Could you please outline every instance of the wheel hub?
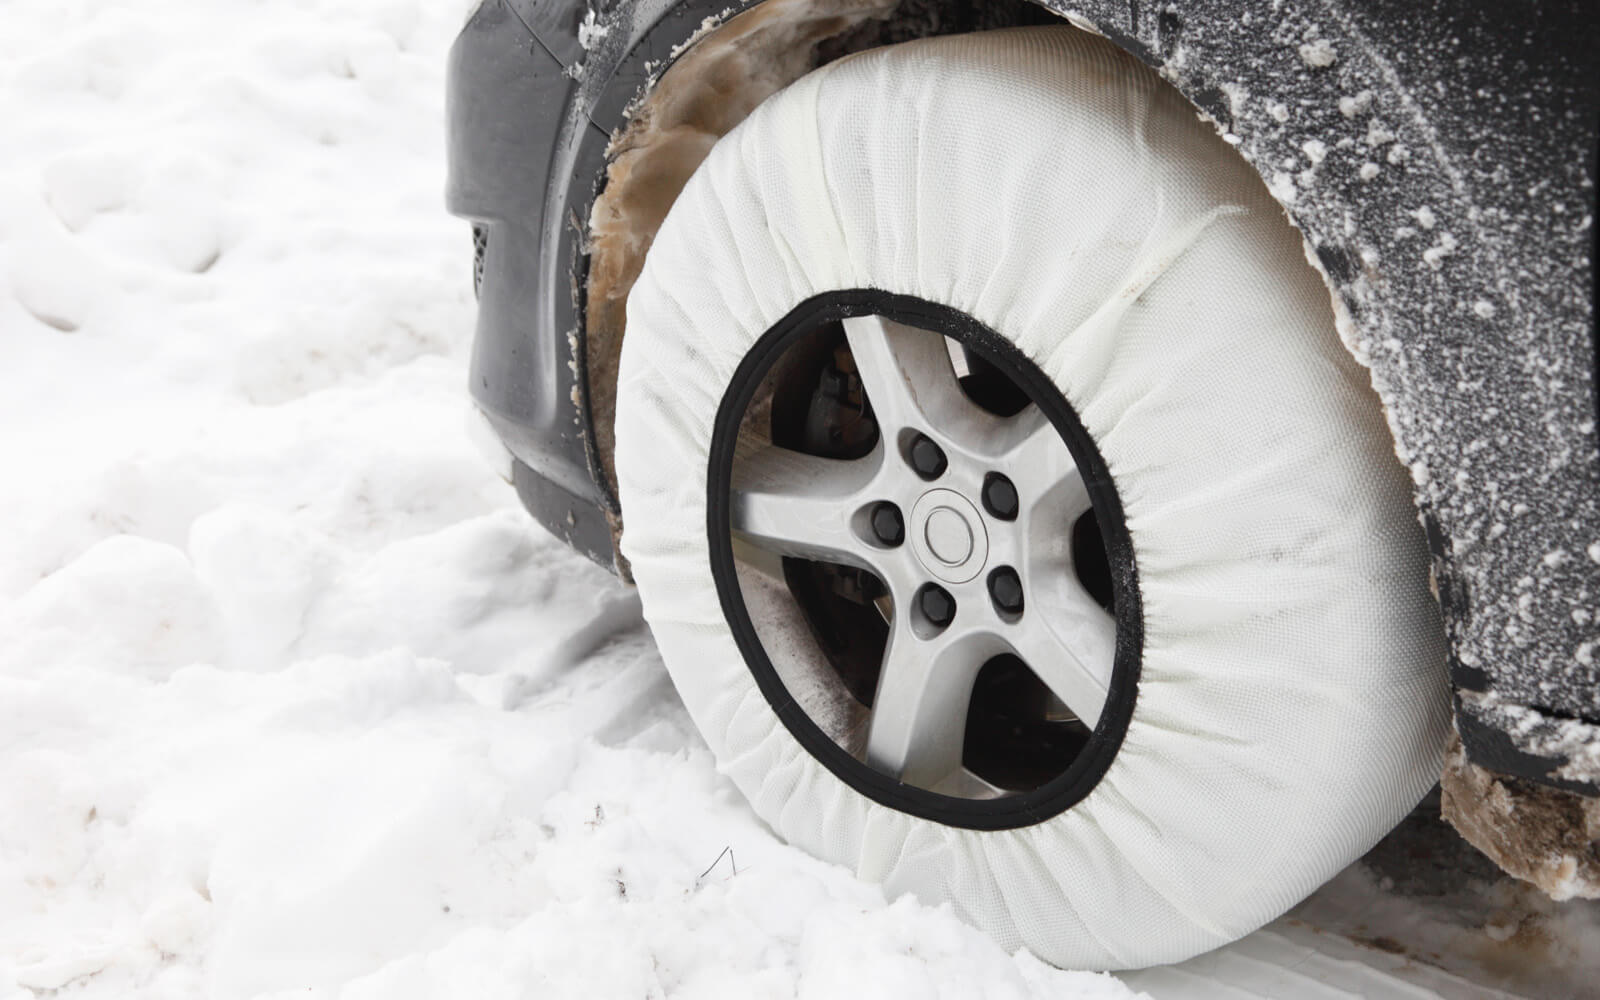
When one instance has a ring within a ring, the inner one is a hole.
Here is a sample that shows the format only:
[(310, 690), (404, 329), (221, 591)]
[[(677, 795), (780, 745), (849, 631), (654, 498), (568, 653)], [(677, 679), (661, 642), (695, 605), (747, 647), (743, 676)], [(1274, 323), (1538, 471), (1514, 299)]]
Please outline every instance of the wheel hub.
[(955, 490), (941, 488), (927, 491), (914, 505), (912, 515), (912, 547), (922, 567), (929, 573), (945, 582), (954, 584), (967, 582), (978, 575), (987, 560), (989, 546), (986, 531), (976, 505)]
[(973, 536), (967, 521), (954, 508), (941, 506), (929, 514), (925, 527), (925, 538), (932, 553), (940, 562), (950, 566), (960, 565), (969, 558), (973, 549)]

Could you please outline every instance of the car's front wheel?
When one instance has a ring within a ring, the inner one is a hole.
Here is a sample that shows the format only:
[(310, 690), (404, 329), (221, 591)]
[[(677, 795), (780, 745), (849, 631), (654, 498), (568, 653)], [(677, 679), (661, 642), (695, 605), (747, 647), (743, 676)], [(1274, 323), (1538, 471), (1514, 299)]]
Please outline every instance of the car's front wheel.
[(1124, 968), (1180, 959), (1240, 936), (1286, 909), (1381, 837), (1435, 780), (1446, 719), (1443, 640), (1408, 485), (1366, 376), (1338, 342), (1328, 295), (1261, 180), (1171, 88), (1110, 44), (1064, 26), (928, 40), (854, 56), (805, 78), (770, 100), (718, 144), (670, 211), (629, 301), (617, 419), (617, 474), (626, 523), (623, 546), (669, 671), (708, 744), (759, 813), (789, 841), (927, 901), (945, 901), (1002, 940), (1069, 967)]

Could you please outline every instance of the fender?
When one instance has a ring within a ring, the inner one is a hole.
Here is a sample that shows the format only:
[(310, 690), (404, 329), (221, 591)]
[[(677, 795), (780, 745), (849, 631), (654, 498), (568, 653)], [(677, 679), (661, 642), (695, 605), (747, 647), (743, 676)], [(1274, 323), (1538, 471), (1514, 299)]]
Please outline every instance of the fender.
[[(1596, 147), (1600, 128), (1600, 24), (1580, 3), (1208, 0), (1177, 6), (1145, 0), (1036, 0), (1043, 7), (1115, 42), (1170, 80), (1257, 170), (1306, 238), (1308, 257), (1327, 279), (1345, 346), (1369, 369), (1414, 486), (1450, 640), (1458, 725), (1468, 759), (1488, 770), (1587, 795), (1600, 794), (1600, 481), (1594, 295)], [(476, 399), (516, 456), (518, 490), (538, 520), (607, 565), (622, 513), (606, 474), (608, 426), (598, 428), (585, 346), (586, 224), (606, 169), (608, 143), (628, 125), (630, 108), (693, 42), (754, 3), (485, 0), (458, 41), (451, 60), (450, 208), (488, 230), (482, 302), (471, 384)]]

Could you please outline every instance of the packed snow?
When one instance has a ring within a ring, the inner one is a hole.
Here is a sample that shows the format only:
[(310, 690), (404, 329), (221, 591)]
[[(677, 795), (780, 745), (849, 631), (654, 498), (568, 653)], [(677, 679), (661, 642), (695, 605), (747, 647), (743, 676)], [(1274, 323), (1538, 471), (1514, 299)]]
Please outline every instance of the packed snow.
[(614, 579), (539, 531), (470, 443), (465, 367), (473, 319), (467, 227), (443, 212), (443, 55), (465, 15), (462, 1), (328, 0), (288, 4), (26, 0), (0, 13), (0, 118), (8, 130), (0, 170), (0, 511), (9, 528), (0, 538), (0, 996), (172, 997), (829, 996), (897, 990), (949, 996), (1132, 996), (1113, 978), (1054, 970), (1025, 954), (1010, 955), (944, 910), (896, 899), (776, 841), (721, 778), (679, 706), (631, 597)]
[(1337, 60), (1337, 53), (1333, 45), (1327, 39), (1317, 38), (1299, 46), (1298, 50), (1306, 66), (1311, 68), (1318, 69), (1329, 67)]
[[(896, 898), (778, 842), (720, 776), (678, 702), (628, 590), (535, 528), (473, 445), (464, 379), (473, 317), (467, 227), (443, 213), (443, 54), (465, 15), (465, 0), (302, 0), (298, 3), (12, 0), (0, 15), (0, 408), (0, 853), (0, 1000), (42, 997), (793, 997), (870, 996), (1105, 997), (1220, 995), (1225, 983), (1334, 982), (1355, 968), (1373, 990), (1405, 959), (1345, 942), (1335, 958), (1293, 919), (1194, 965), (1120, 979), (1052, 969), (1025, 953), (1009, 954), (944, 909)], [(1404, 996), (1445, 990), (1457, 979), (1414, 969)], [(1364, 898), (1365, 876), (1353, 869), (1324, 901)]]

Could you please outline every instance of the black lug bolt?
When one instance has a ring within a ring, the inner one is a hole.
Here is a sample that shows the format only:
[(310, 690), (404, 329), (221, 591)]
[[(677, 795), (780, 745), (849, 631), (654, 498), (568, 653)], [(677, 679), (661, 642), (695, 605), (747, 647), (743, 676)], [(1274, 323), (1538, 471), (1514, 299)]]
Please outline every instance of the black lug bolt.
[(1019, 576), (1012, 567), (1003, 566), (994, 570), (988, 577), (988, 588), (992, 599), (997, 609), (1008, 615), (1020, 615), (1024, 607), (1023, 591)]
[(1019, 497), (1014, 484), (1006, 477), (998, 473), (991, 473), (986, 476), (982, 491), (982, 501), (988, 513), (1000, 520), (1011, 521), (1017, 517), (1019, 509)]
[(905, 533), (903, 516), (895, 504), (888, 502), (880, 502), (873, 508), (870, 518), (871, 527), (874, 535), (879, 542), (888, 547), (896, 547), (903, 543)]
[(910, 463), (921, 478), (929, 481), (939, 478), (949, 466), (946, 457), (937, 444), (927, 437), (919, 434), (912, 442), (909, 449)]
[(943, 628), (949, 625), (955, 616), (956, 605), (952, 596), (940, 586), (931, 583), (923, 586), (917, 596), (919, 608), (926, 619), (935, 627)]

